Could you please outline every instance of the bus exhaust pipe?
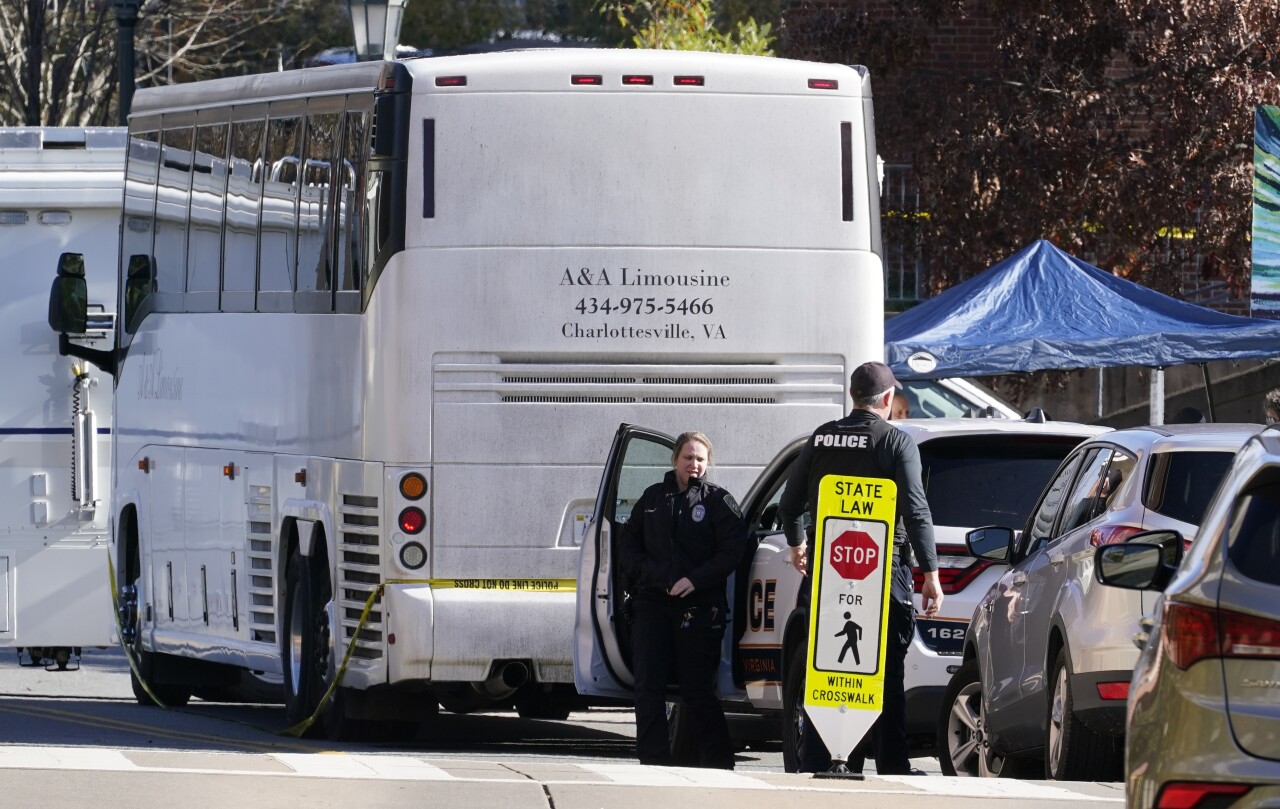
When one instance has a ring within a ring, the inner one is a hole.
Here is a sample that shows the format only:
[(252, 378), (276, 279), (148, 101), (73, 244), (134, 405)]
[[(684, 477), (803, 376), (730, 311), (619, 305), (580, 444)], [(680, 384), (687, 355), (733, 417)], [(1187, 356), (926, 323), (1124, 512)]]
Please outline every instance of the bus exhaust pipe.
[(481, 695), (495, 699), (503, 699), (512, 695), (517, 689), (528, 681), (530, 676), (530, 668), (522, 661), (507, 661), (502, 663), (495, 664), (494, 671), (487, 680), (473, 685)]

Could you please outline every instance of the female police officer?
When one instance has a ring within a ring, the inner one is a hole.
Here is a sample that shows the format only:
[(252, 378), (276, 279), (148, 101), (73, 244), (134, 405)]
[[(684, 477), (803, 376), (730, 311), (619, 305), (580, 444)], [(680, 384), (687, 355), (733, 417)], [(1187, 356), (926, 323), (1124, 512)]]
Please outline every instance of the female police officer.
[(672, 469), (661, 482), (648, 488), (636, 503), (619, 536), (619, 559), (632, 585), (632, 633), (636, 699), (637, 753), (642, 764), (671, 764), (666, 711), (667, 685), (673, 672), (684, 704), (695, 722), (702, 766), (733, 769), (733, 753), (724, 714), (714, 691), (727, 610), (725, 580), (737, 566), (746, 548), (747, 528), (737, 504), (727, 491), (702, 479), (712, 453), (711, 440), (699, 432), (685, 432), (676, 440)]

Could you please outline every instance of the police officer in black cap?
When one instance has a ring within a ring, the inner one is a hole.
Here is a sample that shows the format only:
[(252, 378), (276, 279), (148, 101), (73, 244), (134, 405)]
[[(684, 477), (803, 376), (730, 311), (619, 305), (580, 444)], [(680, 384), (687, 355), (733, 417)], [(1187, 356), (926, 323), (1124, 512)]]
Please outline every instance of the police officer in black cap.
[(713, 451), (709, 437), (700, 432), (685, 432), (676, 440), (672, 468), (663, 481), (648, 488), (636, 503), (619, 536), (619, 562), (632, 583), (632, 639), (636, 697), (637, 755), (642, 764), (672, 764), (666, 710), (667, 688), (673, 668), (682, 703), (695, 722), (701, 766), (733, 770), (734, 757), (725, 716), (714, 691), (727, 613), (726, 579), (737, 568), (746, 548), (747, 527), (733, 495), (703, 479)]
[[(910, 436), (887, 423), (895, 390), (902, 388), (888, 367), (881, 362), (866, 362), (851, 373), (852, 412), (844, 418), (824, 424), (814, 432), (792, 469), (779, 508), (792, 556), (792, 564), (806, 576), (799, 599), (807, 606), (809, 599), (809, 570), (813, 549), (813, 534), (804, 524), (804, 514), (816, 512), (820, 479), (830, 474), (894, 480), (897, 491), (895, 526), (882, 712), (869, 734), (879, 774), (924, 774), (910, 767), (907, 743), (904, 686), (906, 653), (914, 632), (912, 553), (925, 578), (921, 597), (925, 616), (936, 616), (943, 598), (939, 581), (931, 515), (924, 491), (919, 450)], [(822, 772), (830, 768), (831, 756), (810, 722), (806, 722), (801, 741), (800, 771)], [(866, 740), (848, 755), (848, 770), (860, 773), (865, 760)], [(828, 435), (839, 437), (866, 436), (865, 440), (817, 440)]]

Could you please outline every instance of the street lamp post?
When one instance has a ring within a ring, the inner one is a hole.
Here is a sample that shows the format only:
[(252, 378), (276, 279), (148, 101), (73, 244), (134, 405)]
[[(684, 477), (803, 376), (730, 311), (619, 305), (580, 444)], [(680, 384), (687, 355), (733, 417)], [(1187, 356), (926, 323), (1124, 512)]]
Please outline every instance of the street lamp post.
[(362, 61), (393, 59), (398, 41), (402, 17), (407, 0), (347, 0), (353, 27), (357, 60)]
[(120, 92), (118, 122), (120, 126), (126, 126), (134, 92), (135, 82), (135, 68), (134, 31), (138, 18), (141, 0), (114, 0), (114, 8), (118, 25), (118, 34), (117, 41), (119, 86)]

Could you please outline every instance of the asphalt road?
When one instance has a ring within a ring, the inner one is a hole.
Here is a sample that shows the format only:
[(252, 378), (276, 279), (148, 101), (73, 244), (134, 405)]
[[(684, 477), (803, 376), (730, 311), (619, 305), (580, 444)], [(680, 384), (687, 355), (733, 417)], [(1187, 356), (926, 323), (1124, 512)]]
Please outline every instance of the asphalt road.
[[(831, 781), (784, 773), (777, 746), (741, 751), (735, 773), (640, 766), (632, 759), (633, 717), (629, 710), (614, 708), (582, 711), (561, 722), (522, 719), (512, 712), (460, 715), (441, 714), (410, 744), (342, 744), (278, 735), (286, 724), (281, 706), (194, 701), (186, 708), (169, 710), (139, 706), (132, 697), (125, 660), (119, 652), (90, 650), (78, 671), (50, 672), (0, 660), (0, 805), (127, 807), (131, 809), (220, 807), (393, 806), (466, 806), (574, 809), (732, 806), (736, 809), (848, 806), (850, 791), (874, 794), (874, 806), (988, 808), (992, 799), (1011, 807), (1114, 807), (1124, 798), (1121, 784), (1073, 785), (944, 778), (869, 777), (864, 781)], [(916, 764), (937, 773), (936, 759), (917, 759)]]

